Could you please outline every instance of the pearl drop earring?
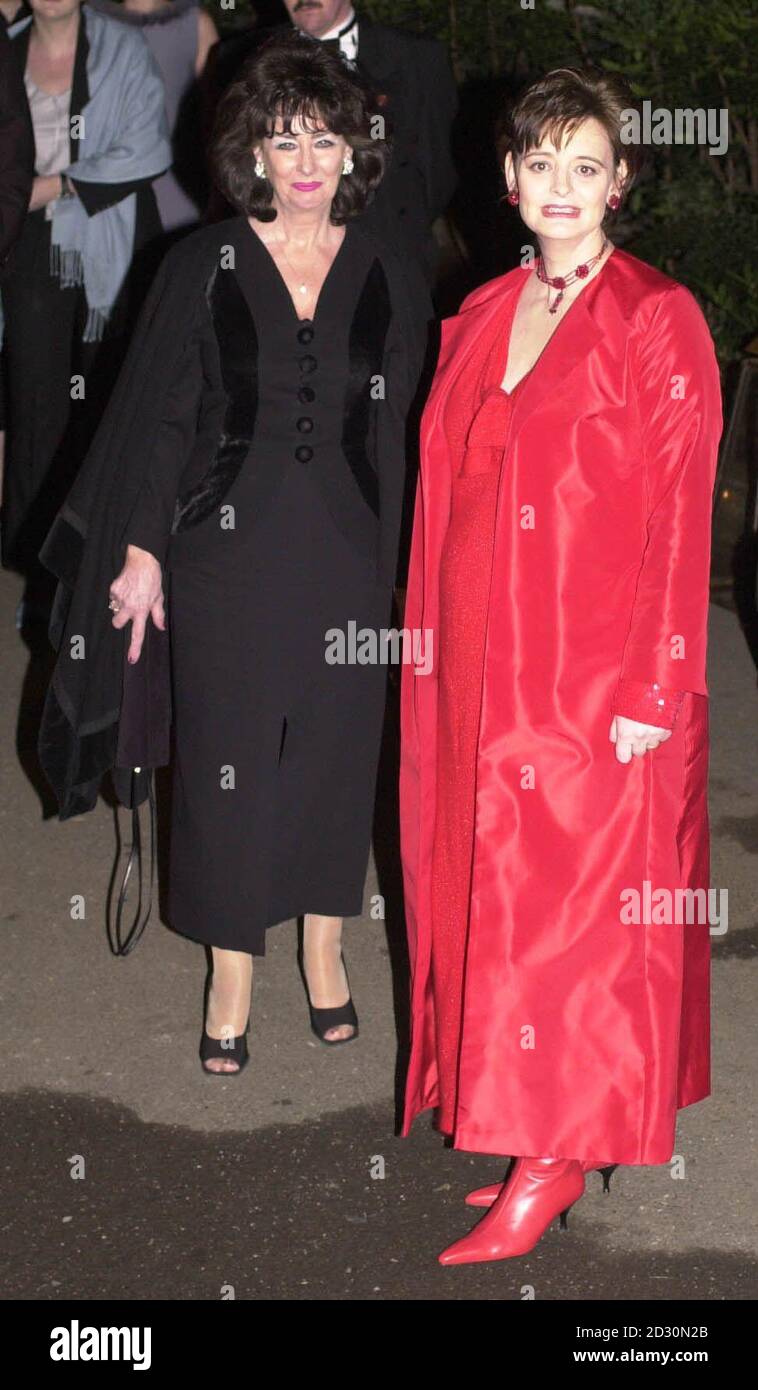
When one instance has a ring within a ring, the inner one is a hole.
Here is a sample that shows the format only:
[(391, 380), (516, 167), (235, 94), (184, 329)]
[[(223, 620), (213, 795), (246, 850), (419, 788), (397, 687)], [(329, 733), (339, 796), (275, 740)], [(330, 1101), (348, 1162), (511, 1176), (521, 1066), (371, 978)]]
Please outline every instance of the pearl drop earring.
[(343, 175), (348, 175), (353, 171), (354, 165), (353, 158), (349, 155), (345, 155), (343, 162), (342, 171)]
[(262, 160), (258, 159), (255, 164), (254, 171), (257, 178), (265, 178), (265, 166)]

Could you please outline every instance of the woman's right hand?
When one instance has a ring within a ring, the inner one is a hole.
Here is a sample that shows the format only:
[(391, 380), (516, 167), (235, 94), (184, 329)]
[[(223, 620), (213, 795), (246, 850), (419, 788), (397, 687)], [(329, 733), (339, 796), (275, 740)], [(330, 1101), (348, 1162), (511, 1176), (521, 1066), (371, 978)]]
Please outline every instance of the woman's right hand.
[(41, 176), (35, 175), (33, 180), (28, 209), (31, 212), (46, 206), (60, 197), (62, 190), (62, 176), (58, 174)]
[(159, 630), (165, 630), (165, 615), (161, 565), (152, 553), (134, 545), (128, 544), (124, 568), (110, 586), (109, 595), (121, 605), (111, 621), (115, 629), (123, 628), (127, 622), (132, 621), (132, 630), (127, 659), (132, 664), (137, 662), (141, 653), (148, 614)]

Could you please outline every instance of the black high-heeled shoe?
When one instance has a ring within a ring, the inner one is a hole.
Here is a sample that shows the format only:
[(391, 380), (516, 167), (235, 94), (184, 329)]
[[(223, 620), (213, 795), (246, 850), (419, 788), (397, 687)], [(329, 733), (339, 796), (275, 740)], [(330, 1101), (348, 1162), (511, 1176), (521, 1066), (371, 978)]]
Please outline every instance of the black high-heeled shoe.
[[(316, 1037), (326, 1046), (332, 1047), (352, 1041), (359, 1035), (358, 1019), (351, 994), (344, 1005), (333, 1007), (316, 1008), (311, 1002), (309, 988), (304, 966), (303, 953), (301, 949), (298, 953), (298, 962), (306, 993), (309, 1008), (311, 1028)], [(346, 1038), (330, 1039), (324, 1035), (332, 1029), (344, 1025), (353, 1026), (353, 1033)], [(340, 958), (344, 968), (344, 959), (341, 952)]]
[[(239, 1075), (249, 1060), (247, 1040), (250, 1024), (249, 1019), (244, 1033), (238, 1037), (218, 1039), (212, 1038), (204, 1027), (199, 1052), (203, 1071), (206, 1075), (215, 1076), (234, 1077)], [(213, 1059), (237, 1062), (237, 1068), (233, 1071), (212, 1069), (206, 1066), (206, 1062)]]

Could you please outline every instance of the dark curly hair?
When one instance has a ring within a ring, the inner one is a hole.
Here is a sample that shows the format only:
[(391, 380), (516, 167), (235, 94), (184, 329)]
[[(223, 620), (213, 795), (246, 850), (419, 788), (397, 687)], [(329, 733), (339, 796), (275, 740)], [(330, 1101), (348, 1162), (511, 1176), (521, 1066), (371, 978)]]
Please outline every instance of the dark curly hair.
[(595, 118), (603, 127), (611, 144), (616, 170), (622, 159), (626, 162), (627, 172), (622, 191), (627, 194), (640, 172), (644, 160), (639, 145), (623, 143), (621, 135), (624, 112), (636, 108), (638, 104), (626, 79), (620, 74), (598, 70), (566, 67), (553, 70), (526, 88), (500, 123), (496, 143), (498, 161), (502, 170), (506, 154), (510, 153), (516, 161), (538, 146), (546, 135), (556, 147), (585, 120)]
[(244, 66), (238, 79), (228, 89), (219, 104), (208, 149), (213, 177), (224, 197), (241, 212), (268, 223), (276, 218), (271, 182), (255, 176), (253, 147), (274, 134), (278, 119), (289, 134), (293, 118), (299, 118), (305, 130), (325, 129), (344, 137), (353, 150), (353, 172), (342, 176), (331, 207), (330, 221), (338, 226), (361, 214), (370, 202), (388, 164), (391, 146), (386, 120), (369, 88), (349, 69), (339, 55), (296, 31), (268, 39)]

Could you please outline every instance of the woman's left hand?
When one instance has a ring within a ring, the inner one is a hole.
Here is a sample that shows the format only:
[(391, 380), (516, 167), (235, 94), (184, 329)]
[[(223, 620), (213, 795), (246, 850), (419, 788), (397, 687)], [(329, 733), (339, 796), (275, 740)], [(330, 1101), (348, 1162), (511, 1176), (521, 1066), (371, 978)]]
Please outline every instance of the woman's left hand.
[(671, 737), (671, 730), (619, 716), (614, 716), (610, 727), (609, 738), (615, 745), (617, 761), (625, 764), (630, 762), (633, 756), (642, 757), (648, 751), (652, 751), (665, 741)]

